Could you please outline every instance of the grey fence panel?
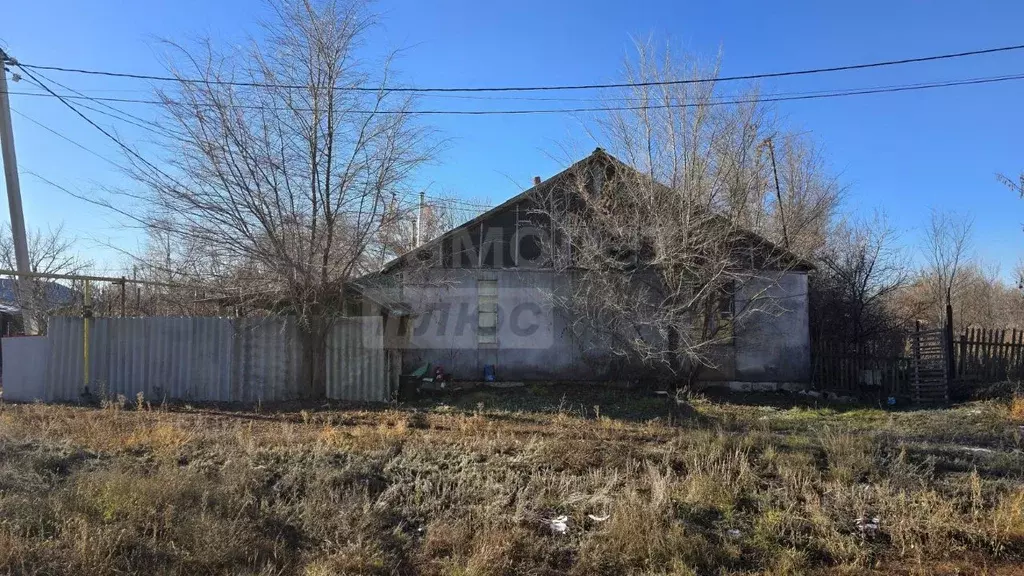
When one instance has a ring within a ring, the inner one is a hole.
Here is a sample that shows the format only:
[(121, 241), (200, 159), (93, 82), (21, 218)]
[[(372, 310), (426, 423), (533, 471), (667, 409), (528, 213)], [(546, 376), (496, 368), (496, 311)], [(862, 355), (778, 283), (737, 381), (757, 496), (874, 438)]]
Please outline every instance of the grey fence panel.
[[(89, 376), (84, 376), (83, 318), (57, 317), (51, 319), (47, 337), (50, 347), (44, 399), (48, 401), (78, 401), (86, 390), (97, 395), (123, 395), (130, 400), (140, 393), (151, 402), (165, 399), (230, 402), (269, 402), (296, 399), (299, 395), (303, 351), (295, 318), (281, 317), (237, 319), (225, 318), (102, 318), (89, 320)], [(383, 345), (383, 331), (381, 319), (341, 319), (329, 334), (327, 362), (328, 398), (363, 401), (384, 401), (390, 398), (389, 372)]]
[(356, 318), (340, 318), (335, 324), (329, 335), (327, 345), (327, 396), (332, 399), (367, 402), (381, 402), (391, 400), (389, 365), (383, 343), (383, 323), (380, 317), (360, 317)]
[(48, 370), (45, 397), (45, 401), (74, 401), (79, 399), (84, 389), (83, 363), (82, 318), (55, 317), (50, 319), (47, 329), (47, 338), (51, 341), (50, 352), (50, 365)]
[(2, 374), (3, 400), (27, 402), (46, 399), (45, 386), (46, 367), (49, 361), (50, 341), (44, 336), (18, 336), (2, 338), (3, 365)]
[(248, 402), (290, 400), (298, 396), (301, 359), (301, 350), (298, 331), (295, 320), (287, 317), (269, 317), (252, 319), (240, 319), (235, 322), (232, 343), (234, 359), (233, 369), (234, 373), (232, 395), (237, 399)]

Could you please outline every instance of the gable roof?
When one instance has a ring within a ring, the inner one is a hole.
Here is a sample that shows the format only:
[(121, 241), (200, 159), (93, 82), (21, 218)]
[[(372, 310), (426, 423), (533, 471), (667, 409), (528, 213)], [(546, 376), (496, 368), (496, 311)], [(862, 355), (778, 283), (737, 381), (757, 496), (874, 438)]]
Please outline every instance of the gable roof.
[[(598, 147), (591, 154), (551, 177), (514, 196), (470, 220), (449, 230), (435, 238), (412, 249), (386, 263), (379, 272), (367, 275), (367, 277), (388, 273), (408, 262), (414, 254), (420, 251), (435, 248), (447, 239), (468, 228), (485, 221), (521, 202), (528, 200), (530, 196), (551, 186), (578, 168), (597, 161), (611, 162), (618, 167), (636, 172), (635, 168), (625, 163)], [(743, 230), (743, 234), (758, 244), (765, 246), (773, 252), (781, 254), (794, 263), (794, 268), (800, 270), (815, 270), (814, 264), (785, 248), (765, 238), (752, 230)]]

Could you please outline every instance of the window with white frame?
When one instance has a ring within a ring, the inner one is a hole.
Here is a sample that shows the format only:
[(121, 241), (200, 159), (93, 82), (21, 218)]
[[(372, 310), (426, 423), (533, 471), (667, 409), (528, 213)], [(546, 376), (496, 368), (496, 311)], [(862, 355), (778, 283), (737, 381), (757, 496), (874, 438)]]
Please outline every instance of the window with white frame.
[(478, 344), (497, 344), (498, 301), (497, 280), (481, 279), (477, 281), (478, 309)]

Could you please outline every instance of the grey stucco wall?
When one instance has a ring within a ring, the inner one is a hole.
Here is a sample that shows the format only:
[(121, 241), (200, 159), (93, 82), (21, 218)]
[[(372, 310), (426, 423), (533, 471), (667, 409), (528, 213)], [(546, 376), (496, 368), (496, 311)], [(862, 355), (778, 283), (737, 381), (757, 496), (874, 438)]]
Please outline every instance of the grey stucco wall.
[[(576, 337), (565, 315), (552, 307), (550, 295), (566, 288), (569, 277), (546, 270), (504, 269), (435, 269), (417, 274), (422, 286), (405, 286), (404, 291), (405, 301), (413, 307), (416, 317), (412, 322), (409, 345), (403, 354), (403, 364), (408, 371), (426, 362), (441, 366), (457, 379), (482, 379), (485, 365), (494, 365), (497, 377), (502, 380), (592, 380), (612, 377), (616, 359), (600, 352), (595, 346)], [(477, 323), (477, 282), (480, 278), (497, 280), (499, 313), (496, 344), (478, 344)]]
[[(403, 286), (404, 301), (411, 305), (417, 317), (413, 320), (403, 363), (407, 372), (427, 362), (441, 366), (456, 379), (482, 380), (485, 365), (494, 365), (499, 380), (601, 380), (618, 378), (619, 358), (608, 352), (596, 336), (576, 336), (566, 315), (551, 306), (549, 294), (568, 288), (570, 276), (543, 269), (435, 269), (417, 272), (417, 284)], [(734, 346), (724, 347), (717, 356), (715, 369), (707, 371), (706, 379), (757, 382), (804, 382), (809, 379), (810, 363), (806, 273), (785, 273), (776, 282), (753, 281), (737, 296), (737, 310), (752, 303), (753, 308), (770, 310), (750, 313), (736, 326)], [(499, 319), (496, 344), (477, 344), (477, 282), (480, 278), (498, 281)], [(757, 302), (758, 298), (772, 302), (770, 306)]]
[(754, 280), (742, 288), (736, 302), (737, 310), (741, 310), (752, 299), (762, 299), (752, 304), (752, 311), (738, 322), (735, 332), (735, 359), (733, 380), (745, 382), (808, 382), (810, 378), (811, 351), (809, 329), (808, 285), (806, 272), (787, 272), (773, 282), (765, 280)]

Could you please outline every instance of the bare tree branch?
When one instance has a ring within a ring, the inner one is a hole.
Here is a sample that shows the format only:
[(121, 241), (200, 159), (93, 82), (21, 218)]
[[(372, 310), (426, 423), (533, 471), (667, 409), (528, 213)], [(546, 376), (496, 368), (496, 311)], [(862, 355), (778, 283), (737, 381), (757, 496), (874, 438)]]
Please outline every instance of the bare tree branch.
[[(206, 281), (223, 290), (236, 289), (236, 304), (298, 316), (310, 367), (320, 365), (312, 357), (323, 353), (325, 332), (333, 316), (342, 313), (343, 292), (350, 280), (377, 268), (384, 245), (381, 231), (403, 215), (395, 206), (410, 205), (415, 170), (431, 159), (437, 147), (432, 131), (418, 123), (412, 97), (388, 92), (391, 58), (377, 68), (359, 58), (360, 43), (374, 20), (363, 0), (307, 0), (296, 2), (272, 2), (273, 16), (260, 40), (252, 40), (247, 51), (220, 51), (208, 40), (195, 49), (168, 42), (176, 56), (171, 72), (182, 80), (171, 89), (158, 91), (165, 122), (177, 136), (162, 141), (164, 156), (156, 163), (128, 154), (129, 171), (142, 190), (114, 193), (110, 205), (151, 232), (151, 272), (194, 282)], [(322, 373), (308, 375), (311, 396), (323, 393)], [(374, 93), (344, 89), (376, 82), (382, 88)], [(228, 85), (223, 81), (244, 81), (246, 86)]]
[(937, 311), (940, 321), (944, 316), (944, 305), (950, 303), (961, 296), (960, 271), (967, 262), (972, 244), (973, 218), (933, 209), (926, 233), (924, 250), (929, 266), (927, 274), (933, 295), (934, 301), (941, 303), (943, 307)]
[[(56, 227), (44, 231), (37, 229), (29, 234), (28, 241), (30, 270), (35, 273), (54, 274), (81, 274), (92, 265), (89, 261), (81, 258), (74, 249), (75, 238), (65, 235), (63, 222)], [(28, 302), (32, 303), (31, 309), (41, 333), (45, 333), (48, 316), (70, 304), (62, 295), (66, 292), (54, 287), (55, 283), (50, 280), (32, 280), (32, 298), (15, 290), (16, 304), (24, 311)], [(0, 233), (0, 260), (5, 269), (16, 270), (16, 261), (13, 244), (13, 237), (9, 224), (4, 223)]]
[[(714, 106), (716, 90), (714, 82), (651, 86), (650, 82), (713, 76), (718, 70), (638, 42), (636, 60), (627, 62), (627, 80), (640, 85), (629, 96), (639, 104), (656, 106), (611, 114), (602, 120), (596, 134), (616, 159), (599, 155), (571, 167), (565, 180), (544, 188), (537, 199), (541, 214), (554, 228), (546, 249), (557, 269), (573, 277), (571, 290), (560, 301), (583, 332), (600, 334), (608, 347), (630, 364), (687, 375), (691, 382), (703, 368), (716, 367), (722, 348), (745, 323), (759, 314), (783, 314), (787, 296), (780, 293), (778, 280), (798, 262), (792, 254), (755, 232), (770, 229), (769, 165), (760, 147), (771, 131), (767, 110), (757, 103), (728, 107)], [(811, 196), (805, 187), (793, 201), (795, 207)], [(825, 210), (820, 217), (826, 222), (832, 213)], [(793, 174), (802, 165), (793, 158)]]

